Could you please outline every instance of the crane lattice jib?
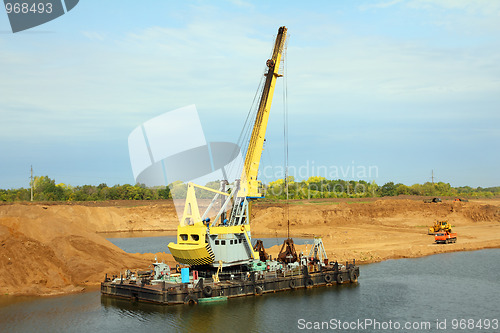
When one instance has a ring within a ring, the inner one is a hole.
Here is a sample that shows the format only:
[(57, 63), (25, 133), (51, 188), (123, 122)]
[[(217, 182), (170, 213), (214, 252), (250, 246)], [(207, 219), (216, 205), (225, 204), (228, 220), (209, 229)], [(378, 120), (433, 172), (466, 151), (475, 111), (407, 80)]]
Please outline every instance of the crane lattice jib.
[(279, 28), (273, 51), (272, 58), (267, 60), (266, 64), (268, 68), (266, 74), (266, 79), (261, 98), (246, 156), (243, 171), (241, 178), (242, 182), (241, 190), (238, 196), (255, 197), (260, 197), (259, 188), (259, 183), (257, 180), (259, 165), (262, 153), (266, 130), (273, 97), (274, 90), (277, 77), (282, 76), (278, 73), (286, 38), (287, 28), (283, 26)]

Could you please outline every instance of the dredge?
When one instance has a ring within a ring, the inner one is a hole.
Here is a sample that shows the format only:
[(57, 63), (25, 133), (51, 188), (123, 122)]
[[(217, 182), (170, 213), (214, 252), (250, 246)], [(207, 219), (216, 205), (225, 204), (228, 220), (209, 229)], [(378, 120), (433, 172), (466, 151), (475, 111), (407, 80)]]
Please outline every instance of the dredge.
[[(174, 273), (167, 264), (155, 262), (151, 271), (133, 273), (128, 271), (118, 276), (107, 277), (101, 284), (101, 295), (124, 298), (167, 305), (178, 304), (191, 304), (225, 300), (229, 297), (247, 296), (294, 289), (357, 282), (360, 268), (354, 262), (342, 264), (328, 260), (321, 238), (315, 238), (309, 255), (297, 254), (292, 238), (286, 238), (276, 261), (266, 253), (263, 243), (259, 240), (252, 246), (250, 226), (250, 214), (252, 202), (262, 197), (262, 186), (257, 177), (276, 80), (282, 76), (279, 71), (287, 35), (287, 27), (279, 27), (271, 58), (266, 63), (265, 81), (262, 91), (240, 178), (231, 184), (226, 180), (220, 181), (220, 189), (216, 190), (188, 182), (184, 211), (177, 230), (177, 243), (170, 243), (168, 247), (175, 260), (186, 267), (177, 266)], [(214, 193), (214, 197), (205, 212), (201, 215), (196, 195), (196, 188)], [(211, 221), (209, 214), (216, 203), (221, 203), (220, 208)]]

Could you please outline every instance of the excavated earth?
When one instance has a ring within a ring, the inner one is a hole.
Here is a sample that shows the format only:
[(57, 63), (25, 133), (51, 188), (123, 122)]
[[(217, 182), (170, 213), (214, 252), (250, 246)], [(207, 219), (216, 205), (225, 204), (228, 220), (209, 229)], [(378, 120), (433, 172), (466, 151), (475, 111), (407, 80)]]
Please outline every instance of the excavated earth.
[[(50, 295), (77, 292), (99, 284), (105, 273), (117, 274), (126, 269), (148, 269), (155, 256), (171, 264), (175, 264), (171, 255), (161, 252), (154, 254), (129, 254), (107, 241), (102, 233), (111, 232), (133, 232), (150, 231), (175, 233), (178, 221), (173, 203), (169, 200), (157, 201), (123, 201), (72, 203), (20, 203), (0, 205), (0, 295)], [(500, 199), (474, 200), (467, 202), (455, 202), (447, 199), (442, 203), (424, 203), (422, 198), (400, 197), (388, 199), (366, 199), (352, 200), (332, 199), (293, 201), (289, 204), (261, 202), (254, 205), (252, 211), (252, 227), (253, 237), (286, 237), (288, 225), (291, 237), (305, 237), (322, 236), (329, 259), (341, 261), (356, 259), (357, 263), (370, 263), (388, 259), (418, 257), (444, 252), (463, 251), (500, 247)], [(427, 235), (427, 229), (434, 221), (447, 219), (458, 234), (458, 240), (456, 244), (435, 245), (433, 236)], [(277, 245), (267, 250), (274, 256), (280, 251)], [(301, 245), (296, 250), (307, 253), (311, 246)]]

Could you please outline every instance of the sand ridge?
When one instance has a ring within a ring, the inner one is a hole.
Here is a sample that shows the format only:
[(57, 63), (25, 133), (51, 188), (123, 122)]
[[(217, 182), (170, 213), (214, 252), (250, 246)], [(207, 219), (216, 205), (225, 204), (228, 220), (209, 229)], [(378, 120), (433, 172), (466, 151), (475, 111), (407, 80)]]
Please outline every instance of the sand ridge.
[[(287, 215), (289, 216), (291, 236), (322, 236), (328, 257), (343, 261), (355, 259), (359, 263), (370, 263), (390, 259), (419, 257), (438, 253), (474, 250), (500, 247), (500, 200), (489, 200), (465, 202), (456, 202), (449, 200), (436, 204), (425, 203), (421, 200), (409, 199), (385, 199), (379, 200), (344, 202), (339, 203), (329, 200), (293, 203), (288, 206), (281, 204), (261, 205), (255, 214), (252, 225), (252, 231), (262, 237), (286, 236)], [(458, 234), (458, 240), (456, 244), (439, 245), (434, 243), (434, 237), (427, 234), (427, 228), (437, 220), (448, 220)], [(302, 251), (307, 254), (310, 246), (297, 246)]]

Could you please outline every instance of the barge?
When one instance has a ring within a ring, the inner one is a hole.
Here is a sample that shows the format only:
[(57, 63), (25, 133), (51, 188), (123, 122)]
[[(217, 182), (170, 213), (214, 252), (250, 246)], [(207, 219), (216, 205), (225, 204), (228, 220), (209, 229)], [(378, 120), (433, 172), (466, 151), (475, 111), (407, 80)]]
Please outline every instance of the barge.
[(261, 271), (249, 271), (238, 274), (219, 274), (218, 279), (214, 276), (208, 278), (199, 277), (199, 271), (192, 271), (187, 282), (175, 282), (175, 273), (163, 275), (166, 279), (145, 276), (141, 277), (132, 275), (125, 277), (106, 278), (101, 284), (101, 294), (105, 296), (127, 299), (133, 302), (145, 302), (163, 305), (194, 304), (225, 300), (229, 298), (247, 296), (259, 296), (268, 293), (305, 288), (340, 285), (347, 283), (356, 283), (359, 275), (359, 267), (355, 265), (355, 261), (344, 265), (337, 262), (328, 265), (311, 263), (308, 259), (302, 261), (305, 265), (293, 265), (289, 267), (277, 269), (273, 271), (268, 269)]

